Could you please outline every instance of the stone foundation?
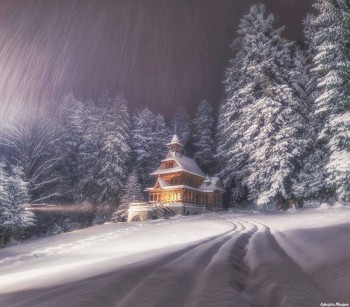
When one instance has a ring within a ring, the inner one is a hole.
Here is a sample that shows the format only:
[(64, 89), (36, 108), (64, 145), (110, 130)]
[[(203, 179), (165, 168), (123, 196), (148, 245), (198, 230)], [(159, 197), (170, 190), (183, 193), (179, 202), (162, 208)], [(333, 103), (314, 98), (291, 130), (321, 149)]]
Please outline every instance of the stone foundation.
[(195, 215), (205, 213), (207, 212), (207, 208), (205, 207), (201, 207), (188, 205), (184, 204), (186, 205), (183, 205), (183, 214), (181, 215)]
[(154, 214), (152, 206), (148, 204), (131, 204), (129, 209), (128, 212), (128, 217), (127, 222), (134, 222), (143, 221), (151, 219), (156, 218), (156, 215)]
[(151, 219), (157, 219), (158, 215), (155, 213), (157, 209), (161, 209), (165, 208), (170, 210), (174, 215), (195, 215), (205, 213), (207, 212), (207, 208), (202, 206), (195, 206), (190, 204), (176, 203), (165, 204), (151, 203), (141, 203), (139, 204), (130, 204), (130, 207), (128, 211), (128, 222), (144, 221)]

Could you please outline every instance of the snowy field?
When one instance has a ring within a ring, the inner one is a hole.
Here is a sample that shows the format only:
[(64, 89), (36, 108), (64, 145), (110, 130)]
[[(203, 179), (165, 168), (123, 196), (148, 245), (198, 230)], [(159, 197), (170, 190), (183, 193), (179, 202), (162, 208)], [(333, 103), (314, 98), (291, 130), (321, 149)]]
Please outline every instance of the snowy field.
[(350, 303), (350, 208), (320, 208), (282, 213), (242, 212), (230, 212), (139, 223), (108, 224), (27, 242), (23, 244), (6, 248), (0, 251), (0, 306), (147, 306), (151, 307), (208, 306), (319, 306), (323, 303)]

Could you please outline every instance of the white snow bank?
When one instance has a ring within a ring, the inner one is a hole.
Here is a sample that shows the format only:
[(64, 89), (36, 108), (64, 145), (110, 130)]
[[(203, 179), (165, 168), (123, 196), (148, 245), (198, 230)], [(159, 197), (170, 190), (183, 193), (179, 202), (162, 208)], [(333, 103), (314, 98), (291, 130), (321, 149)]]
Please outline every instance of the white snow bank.
[[(310, 284), (314, 284), (330, 302), (343, 302), (350, 303), (350, 294), (349, 290), (350, 280), (350, 208), (343, 206), (334, 207), (324, 206), (322, 210), (304, 210), (296, 211), (291, 213), (271, 215), (266, 216), (262, 215), (253, 217), (253, 221), (262, 223), (268, 230), (263, 236), (258, 236), (254, 237), (254, 248), (264, 247), (263, 241), (267, 239), (269, 230), (273, 236), (269, 240), (276, 240), (276, 244), (282, 249), (284, 254), (301, 269), (308, 277)], [(256, 261), (266, 263), (262, 258), (265, 253), (256, 251), (254, 253)], [(289, 270), (287, 264), (291, 261), (284, 261), (282, 256), (280, 271), (285, 267), (285, 271)], [(289, 274), (290, 279), (296, 278), (298, 274)], [(304, 284), (299, 280), (292, 284)], [(282, 284), (275, 286), (283, 288), (283, 281)], [(252, 266), (255, 261), (250, 258)], [(271, 260), (273, 255), (267, 254)], [(299, 288), (296, 285), (293, 289)], [(323, 302), (328, 301), (324, 298)]]
[(320, 306), (320, 302), (350, 302), (348, 291), (350, 271), (350, 208), (339, 208), (317, 209), (278, 213), (252, 211), (247, 214), (243, 211), (212, 214), (141, 223), (103, 225), (38, 240), (29, 241), (21, 245), (6, 248), (0, 251), (0, 306), (33, 306), (40, 307), (69, 306), (100, 307), (115, 306), (140, 306), (145, 307), (164, 306), (171, 307), (184, 306), (188, 307), (265, 306)]
[(201, 240), (205, 240), (211, 237), (216, 236), (232, 229), (232, 224), (228, 222), (207, 217), (207, 218), (196, 218), (178, 219), (153, 223), (149, 222), (145, 223), (115, 224), (102, 225), (33, 241), (4, 249), (0, 251), (0, 282), (1, 286), (0, 293), (19, 291), (36, 288), (53, 286), (58, 284), (80, 280), (95, 275), (103, 273), (156, 256), (174, 251)]

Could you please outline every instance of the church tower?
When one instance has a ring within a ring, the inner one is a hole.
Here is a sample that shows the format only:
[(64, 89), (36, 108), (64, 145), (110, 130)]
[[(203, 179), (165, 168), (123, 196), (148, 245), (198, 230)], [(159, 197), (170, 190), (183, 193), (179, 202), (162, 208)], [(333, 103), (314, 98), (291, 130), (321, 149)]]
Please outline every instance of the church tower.
[(179, 154), (183, 154), (184, 145), (182, 144), (181, 143), (178, 138), (175, 134), (171, 140), (171, 142), (167, 144), (167, 145), (170, 150), (171, 151)]

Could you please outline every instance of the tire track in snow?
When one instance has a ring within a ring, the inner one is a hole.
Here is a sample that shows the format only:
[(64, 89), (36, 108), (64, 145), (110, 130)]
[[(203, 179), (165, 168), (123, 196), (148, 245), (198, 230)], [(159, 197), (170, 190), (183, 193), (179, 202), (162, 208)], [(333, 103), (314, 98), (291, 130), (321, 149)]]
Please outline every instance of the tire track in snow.
[[(144, 279), (137, 287), (133, 289), (120, 301), (115, 305), (119, 307), (132, 306), (143, 306), (147, 307), (160, 306), (197, 306), (193, 302), (192, 298), (198, 281), (202, 279), (203, 272), (207, 271), (209, 267), (214, 267), (213, 262), (214, 259), (220, 259), (223, 253), (221, 249), (229, 245), (229, 252), (225, 255), (225, 259), (231, 261), (230, 256), (236, 247), (236, 266), (243, 265), (244, 249), (250, 238), (256, 230), (254, 226), (248, 226), (236, 220), (233, 221), (226, 218), (224, 220), (231, 222), (234, 226), (235, 230), (229, 233), (219, 237), (215, 240), (202, 245), (184, 254), (170, 263), (162, 267), (151, 275)], [(213, 271), (210, 272), (214, 273), (210, 275), (211, 282), (216, 281), (221, 278)], [(232, 243), (227, 245), (228, 242), (232, 241), (233, 237), (235, 243), (233, 248)], [(221, 306), (216, 299), (215, 306)], [(237, 288), (241, 287), (242, 283), (238, 283)], [(155, 291), (160, 288), (162, 291)], [(212, 303), (206, 306), (213, 306)], [(205, 282), (210, 282), (208, 278)], [(200, 302), (199, 306), (204, 306)], [(238, 235), (237, 239), (235, 235)]]
[(161, 267), (143, 280), (120, 301), (115, 305), (119, 307), (138, 306), (150, 307), (157, 306), (183, 306), (185, 302), (188, 293), (191, 289), (192, 285), (199, 274), (205, 269), (222, 245), (225, 244), (236, 231), (237, 230), (218, 236), (213, 240), (200, 245), (194, 248)]
[(184, 306), (189, 307), (208, 307), (215, 306), (219, 307), (244, 306), (250, 306), (243, 293), (249, 273), (249, 269), (246, 263), (245, 258), (249, 242), (258, 229), (256, 226), (248, 222), (237, 219), (236, 222), (241, 225), (240, 231), (221, 246), (208, 265), (196, 279), (192, 289), (187, 298)]
[[(291, 307), (298, 306), (319, 306), (320, 302), (333, 301), (335, 299), (326, 298), (309, 277), (288, 255), (279, 245), (268, 226), (257, 221), (248, 219), (236, 218), (231, 220), (221, 218), (234, 224), (231, 231), (190, 246), (184, 249), (126, 267), (110, 273), (89, 278), (84, 281), (55, 287), (39, 292), (29, 292), (17, 297), (18, 306), (53, 306), (62, 307), (62, 295), (66, 298), (67, 306), (74, 306), (95, 307), (98, 303), (102, 306), (130, 306), (205, 307), (252, 306), (256, 307), (275, 306)], [(6, 298), (2, 298), (0, 302), (6, 306)], [(75, 298), (74, 302), (69, 300)]]
[[(65, 296), (67, 301), (67, 306), (75, 306), (94, 307), (99, 304), (104, 307), (107, 306), (119, 306), (119, 302), (148, 278), (166, 266), (194, 250), (204, 245), (210, 244), (211, 242), (225, 238), (230, 234), (236, 231), (237, 225), (231, 222), (233, 226), (231, 230), (216, 236), (206, 239), (182, 249), (156, 258), (151, 260), (133, 264), (117, 270), (117, 271), (88, 278), (84, 281), (73, 282), (66, 285), (61, 285), (48, 289), (39, 293), (29, 291), (22, 296), (19, 295), (15, 307), (24, 306), (22, 307), (31, 306), (42, 307), (46, 306), (55, 307), (62, 307), (62, 292)], [(104, 295), (103, 298), (100, 297), (98, 303), (96, 301), (96, 297), (99, 297), (101, 293), (105, 293), (108, 292), (108, 296)], [(5, 304), (8, 302), (5, 297), (1, 302)], [(100, 304), (100, 298), (103, 299), (103, 305)], [(74, 301), (69, 299), (70, 297), (74, 298)], [(14, 298), (10, 298), (12, 302)]]
[(247, 287), (244, 290), (244, 294), (249, 297), (253, 305), (258, 307), (273, 306), (293, 307), (298, 306), (319, 306), (320, 302), (334, 301), (334, 299), (327, 297), (320, 291), (310, 277), (287, 254), (278, 243), (271, 231), (270, 227), (260, 222), (253, 220), (248, 221), (261, 230), (254, 238), (247, 256), (248, 264), (251, 270)]

